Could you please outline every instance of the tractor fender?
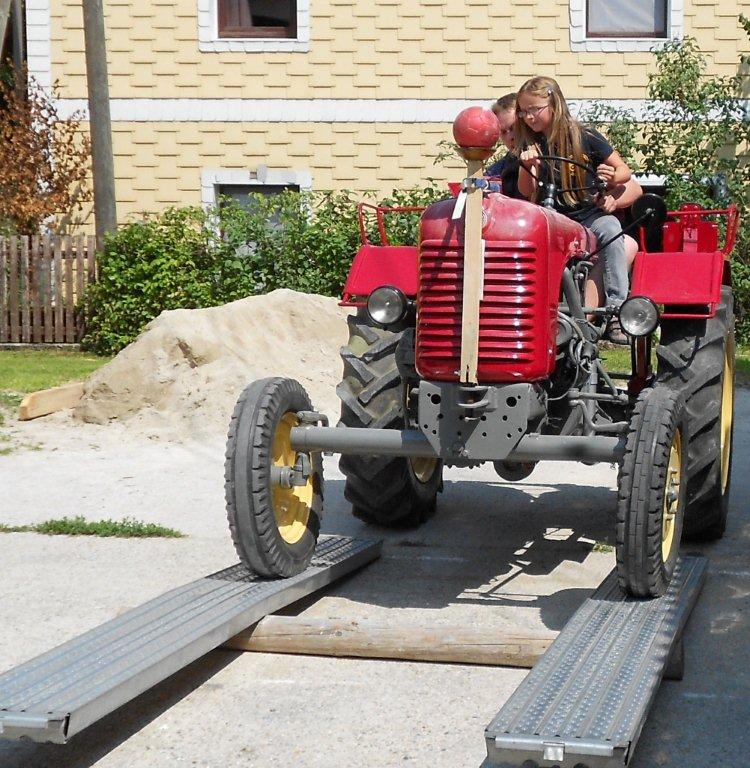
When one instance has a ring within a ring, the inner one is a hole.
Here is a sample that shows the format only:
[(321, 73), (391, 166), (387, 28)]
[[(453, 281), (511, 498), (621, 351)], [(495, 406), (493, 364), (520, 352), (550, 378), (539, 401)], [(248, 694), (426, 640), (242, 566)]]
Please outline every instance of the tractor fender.
[(359, 249), (354, 259), (343, 290), (342, 306), (365, 306), (367, 298), (374, 289), (381, 286), (388, 285), (398, 288), (409, 298), (415, 298), (417, 294), (418, 278), (418, 250), (417, 246), (364, 244)]
[(714, 317), (720, 300), (722, 285), (726, 276), (725, 254), (719, 250), (708, 252), (641, 252), (637, 254), (633, 269), (630, 294), (634, 296), (646, 296), (663, 307), (662, 318)]

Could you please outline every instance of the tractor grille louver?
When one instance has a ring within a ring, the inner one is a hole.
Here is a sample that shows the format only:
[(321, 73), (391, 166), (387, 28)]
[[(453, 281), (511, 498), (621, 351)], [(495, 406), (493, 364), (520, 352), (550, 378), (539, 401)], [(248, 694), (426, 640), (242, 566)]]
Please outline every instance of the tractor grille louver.
[[(513, 247), (506, 249), (487, 249), (485, 253), (484, 290), (480, 310), (479, 339), (479, 371), (490, 366), (496, 375), (499, 368), (506, 366), (509, 375), (534, 362), (534, 344), (535, 310), (538, 290), (537, 255), (534, 249)], [(463, 253), (459, 248), (424, 248), (420, 254), (417, 337), (417, 356), (423, 375), (442, 378), (459, 370), (461, 350), (462, 281)]]

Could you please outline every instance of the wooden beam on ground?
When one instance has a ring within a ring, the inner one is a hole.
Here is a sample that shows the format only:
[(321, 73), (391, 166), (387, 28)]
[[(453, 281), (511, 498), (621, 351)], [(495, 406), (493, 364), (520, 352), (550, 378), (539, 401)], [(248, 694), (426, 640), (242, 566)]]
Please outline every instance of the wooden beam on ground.
[(270, 615), (228, 641), (223, 647), (243, 651), (440, 662), (531, 668), (535, 664), (555, 639), (555, 635), (505, 633), (497, 629), (468, 626), (421, 625), (400, 623), (389, 626), (369, 620), (348, 620)]
[(22, 400), (19, 410), (19, 420), (28, 420), (53, 413), (60, 410), (75, 407), (81, 399), (84, 389), (83, 381), (65, 385), (28, 394)]

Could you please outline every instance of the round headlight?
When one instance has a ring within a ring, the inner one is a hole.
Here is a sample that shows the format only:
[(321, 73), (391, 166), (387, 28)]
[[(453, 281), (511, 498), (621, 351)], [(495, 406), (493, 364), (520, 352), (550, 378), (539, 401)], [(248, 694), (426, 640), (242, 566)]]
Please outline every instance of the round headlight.
[(659, 321), (659, 312), (655, 303), (647, 297), (637, 296), (628, 299), (620, 306), (619, 314), (620, 326), (625, 333), (631, 336), (640, 337), (649, 335), (657, 328)]
[(374, 290), (367, 299), (367, 310), (371, 318), (377, 323), (384, 325), (390, 325), (403, 319), (407, 310), (407, 301), (405, 296), (398, 288), (391, 286), (383, 286)]

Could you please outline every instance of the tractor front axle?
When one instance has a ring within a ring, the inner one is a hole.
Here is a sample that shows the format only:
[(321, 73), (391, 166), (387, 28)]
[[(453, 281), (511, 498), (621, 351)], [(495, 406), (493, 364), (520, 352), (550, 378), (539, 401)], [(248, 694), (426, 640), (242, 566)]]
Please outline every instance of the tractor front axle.
[[(470, 458), (449, 450), (444, 456), (438, 456), (425, 435), (418, 430), (406, 430), (302, 426), (292, 428), (290, 436), (291, 445), (294, 450), (304, 452), (325, 452), (351, 454), (396, 455), (415, 457), (442, 458), (448, 461)], [(618, 462), (623, 455), (625, 444), (625, 437), (603, 436), (566, 436), (531, 434), (522, 437), (507, 456), (507, 461), (526, 462), (546, 460), (589, 462)]]

